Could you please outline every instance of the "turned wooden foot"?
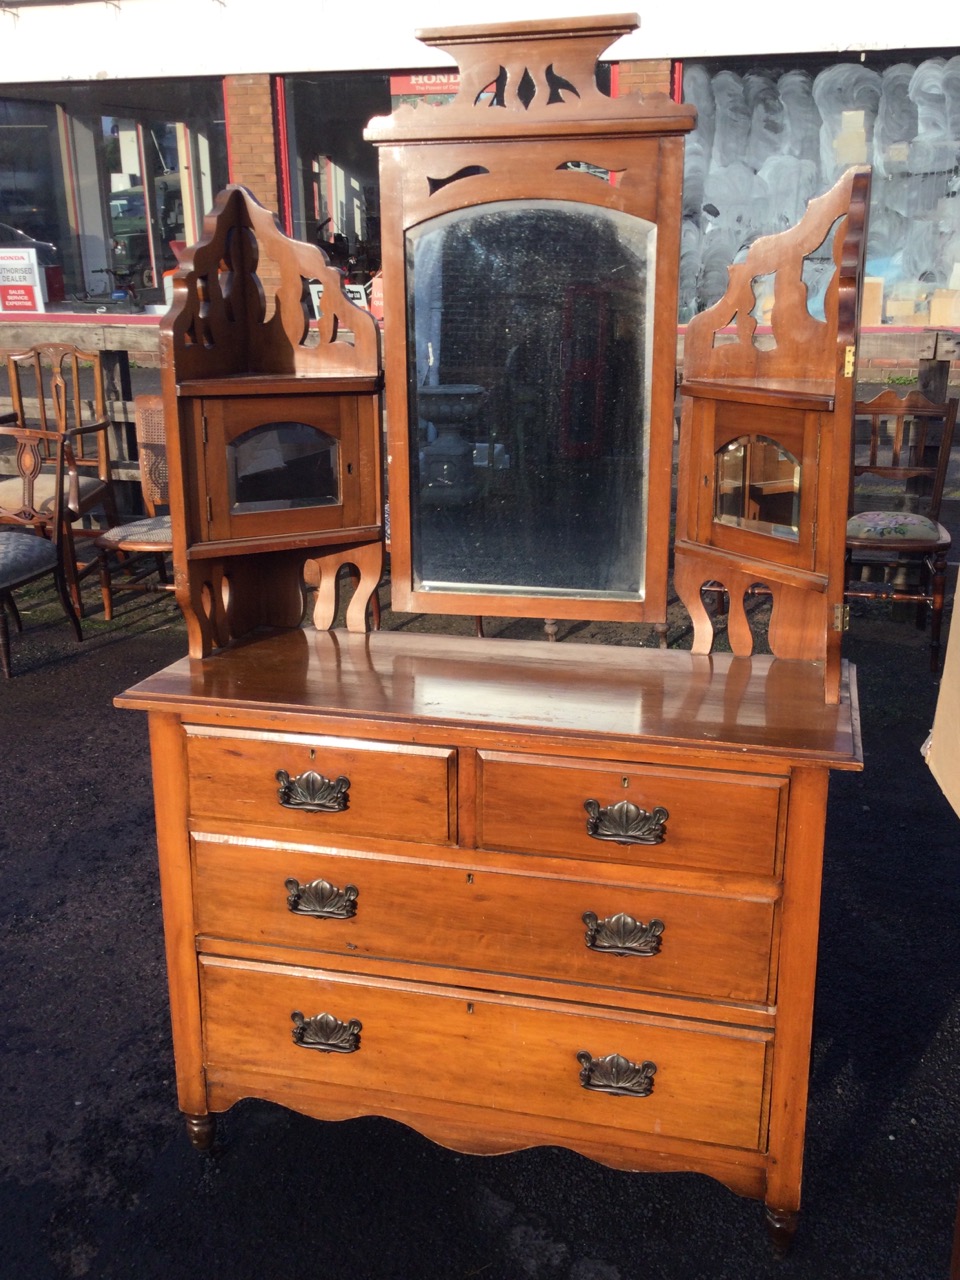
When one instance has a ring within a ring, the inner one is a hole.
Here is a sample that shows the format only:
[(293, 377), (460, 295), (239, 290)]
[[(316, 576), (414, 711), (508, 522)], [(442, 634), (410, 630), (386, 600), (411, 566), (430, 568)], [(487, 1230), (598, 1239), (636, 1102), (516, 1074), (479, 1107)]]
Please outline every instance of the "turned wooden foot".
[(214, 1115), (205, 1114), (203, 1115), (186, 1115), (185, 1120), (187, 1132), (190, 1142), (197, 1151), (208, 1152), (213, 1148), (216, 1130), (216, 1119)]
[(799, 1214), (795, 1211), (781, 1211), (766, 1205), (765, 1214), (768, 1236), (777, 1254), (782, 1255), (790, 1250), (797, 1228)]

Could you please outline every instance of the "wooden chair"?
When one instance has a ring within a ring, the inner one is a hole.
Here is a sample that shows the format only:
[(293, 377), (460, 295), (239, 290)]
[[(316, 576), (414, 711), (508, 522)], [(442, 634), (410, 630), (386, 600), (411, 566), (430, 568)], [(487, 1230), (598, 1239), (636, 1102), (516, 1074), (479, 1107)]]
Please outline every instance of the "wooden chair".
[[(78, 560), (75, 538), (96, 536), (100, 529), (90, 529), (91, 514), (99, 509), (107, 526), (118, 523), (111, 469), (108, 416), (100, 352), (83, 351), (71, 345), (50, 343), (3, 353), (12, 411), (0, 417), (0, 421), (69, 435), (71, 460), (65, 497), (64, 571), (74, 604), (80, 616), (84, 613), (80, 589), (81, 579), (96, 568), (96, 558), (85, 564)], [(35, 486), (39, 508), (51, 513), (55, 486), (55, 468), (51, 465), (55, 451), (51, 451)], [(0, 477), (0, 503), (18, 490), (17, 477)]]
[[(18, 631), (22, 631), (22, 622), (12, 595), (13, 591), (49, 574), (53, 577), (61, 602), (78, 640), (83, 640), (80, 622), (67, 588), (63, 563), (64, 505), (65, 471), (71, 463), (69, 438), (61, 432), (32, 430), (15, 425), (0, 425), (0, 446), (4, 459), (12, 461), (15, 471), (0, 500), (0, 666), (6, 679), (11, 675), (8, 614), (12, 618)], [(53, 494), (50, 502), (39, 492), (53, 460)]]
[[(113, 617), (111, 562), (120, 553), (128, 553), (133, 558), (120, 560), (125, 587), (141, 590), (174, 590), (168, 577), (165, 557), (172, 552), (172, 528), (170, 515), (159, 511), (169, 505), (169, 485), (162, 395), (142, 395), (135, 398), (134, 405), (141, 488), (146, 516), (112, 528), (96, 537), (100, 578), (106, 621)], [(160, 584), (148, 580), (155, 571)]]
[(916, 391), (902, 398), (890, 391), (856, 405), (849, 516), (846, 537), (848, 571), (845, 597), (847, 601), (884, 599), (917, 604), (917, 625), (922, 629), (930, 612), (931, 671), (939, 671), (941, 632), (950, 532), (938, 521), (958, 410), (957, 398), (937, 405)]

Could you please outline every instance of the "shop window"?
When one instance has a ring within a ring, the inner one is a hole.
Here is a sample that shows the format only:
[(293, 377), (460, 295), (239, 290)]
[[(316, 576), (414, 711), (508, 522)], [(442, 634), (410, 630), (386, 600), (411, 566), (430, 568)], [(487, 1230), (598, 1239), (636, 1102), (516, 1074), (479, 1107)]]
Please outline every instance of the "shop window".
[(227, 183), (226, 145), (221, 80), (184, 80), (32, 85), (28, 102), (21, 86), (0, 89), (0, 246), (17, 231), (41, 242), (41, 266), (47, 266), (48, 309), (76, 309), (87, 299), (108, 298), (117, 282), (130, 282), (144, 303), (163, 301), (162, 274), (175, 265), (178, 244), (194, 241), (217, 192)]
[(372, 282), (380, 270), (379, 178), (377, 150), (363, 139), (363, 130), (371, 117), (391, 113), (390, 78), (381, 72), (288, 76), (285, 81), (287, 153), (286, 167), (291, 233), (296, 239), (319, 244), (331, 262), (343, 271), (354, 300), (368, 306), (372, 292)]
[(809, 198), (828, 190), (848, 164), (872, 164), (873, 176), (862, 325), (959, 326), (960, 315), (960, 56), (925, 56), (912, 51), (905, 54), (869, 54), (864, 62), (858, 56), (690, 63), (683, 67), (683, 98), (699, 108), (698, 128), (687, 139), (680, 300), (681, 322), (714, 303), (726, 290), (726, 269), (758, 236), (781, 231), (798, 221)]
[[(0, 99), (0, 249), (29, 249), (35, 252), (41, 286), (49, 303), (63, 298), (64, 270), (71, 267), (70, 240), (63, 166), (61, 162), (58, 128), (58, 110), (53, 104)], [(4, 304), (0, 298), (0, 313)]]

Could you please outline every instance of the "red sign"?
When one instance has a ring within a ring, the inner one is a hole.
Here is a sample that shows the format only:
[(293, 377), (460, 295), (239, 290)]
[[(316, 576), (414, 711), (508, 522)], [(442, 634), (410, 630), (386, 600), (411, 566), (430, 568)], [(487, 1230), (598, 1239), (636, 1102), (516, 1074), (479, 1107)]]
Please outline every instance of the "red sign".
[(390, 91), (393, 96), (439, 94), (454, 94), (459, 90), (460, 78), (458, 72), (443, 73), (439, 72), (429, 72), (410, 75), (395, 75), (390, 77)]
[(34, 311), (43, 310), (42, 305), (38, 305), (36, 288), (31, 285), (0, 285), (0, 311)]
[(377, 273), (373, 278), (371, 282), (371, 293), (369, 306), (371, 311), (377, 319), (382, 321), (384, 313), (383, 298), (383, 278), (381, 273)]

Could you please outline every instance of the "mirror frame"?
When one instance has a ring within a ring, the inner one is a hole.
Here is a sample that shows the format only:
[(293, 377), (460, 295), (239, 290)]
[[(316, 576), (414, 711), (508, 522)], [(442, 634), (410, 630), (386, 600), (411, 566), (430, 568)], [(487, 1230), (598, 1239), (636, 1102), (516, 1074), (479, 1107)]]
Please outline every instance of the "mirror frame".
[[(418, 38), (451, 54), (461, 68), (458, 97), (443, 107), (402, 105), (392, 116), (371, 120), (365, 136), (380, 147), (381, 203), (385, 325), (384, 329), (392, 603), (397, 610), (428, 613), (662, 622), (666, 616), (677, 352), (677, 307), (684, 135), (695, 125), (696, 111), (663, 95), (608, 97), (596, 87), (596, 63), (614, 40), (637, 27), (636, 17), (622, 16), (419, 31)], [(655, 224), (657, 230), (651, 348), (645, 561), (641, 575), (644, 598), (626, 599), (568, 593), (422, 590), (415, 583), (411, 534), (410, 380), (416, 378), (416, 353), (408, 348), (406, 238), (410, 230), (443, 214), (482, 205), (522, 200), (554, 200), (617, 210)], [(563, 167), (575, 161), (608, 171), (617, 181), (603, 182), (591, 173)]]

